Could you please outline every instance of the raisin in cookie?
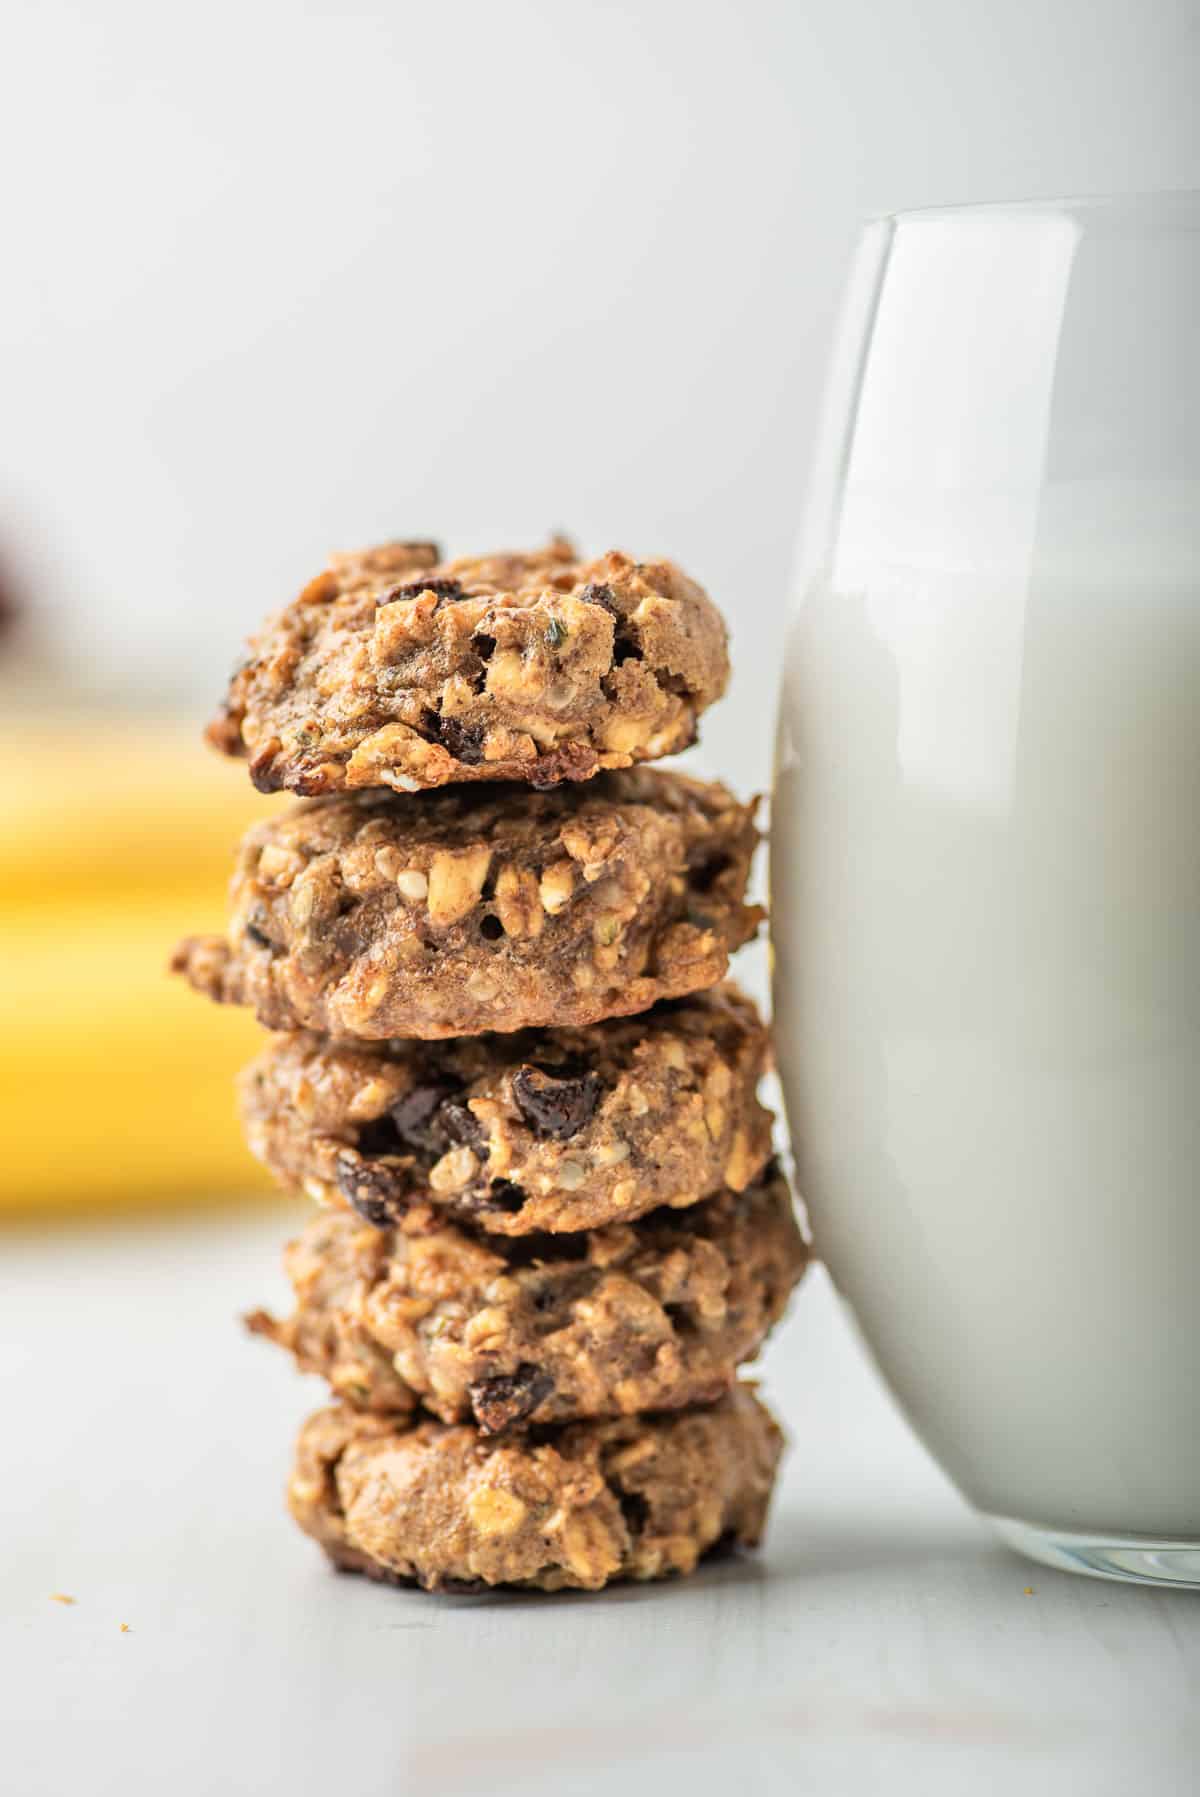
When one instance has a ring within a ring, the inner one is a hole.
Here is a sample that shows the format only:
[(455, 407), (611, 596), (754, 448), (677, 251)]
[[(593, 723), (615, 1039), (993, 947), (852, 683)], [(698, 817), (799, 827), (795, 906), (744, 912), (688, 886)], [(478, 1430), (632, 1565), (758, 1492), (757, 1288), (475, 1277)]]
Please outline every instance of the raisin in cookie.
[(767, 1031), (752, 1002), (731, 983), (653, 1008), (636, 1019), (610, 1019), (586, 1031), (566, 1029), (454, 1038), (431, 1044), (402, 1040), (377, 1044), (330, 1041), (309, 1031), (279, 1036), (239, 1078), (242, 1115), (250, 1148), (284, 1185), (301, 1187), (321, 1203), (351, 1207), (382, 1228), (421, 1208), (502, 1234), (582, 1230), (637, 1217), (656, 1207), (688, 1205), (725, 1186), (741, 1191), (761, 1170), (770, 1155), (771, 1116), (755, 1095), (770, 1052)]
[(711, 1198), (685, 1212), (656, 1211), (638, 1222), (564, 1236), (495, 1239), (447, 1226), (428, 1233), (380, 1231), (347, 1214), (317, 1216), (284, 1257), (298, 1305), (286, 1321), (255, 1312), (249, 1326), (292, 1352), (303, 1370), (324, 1375), (337, 1396), (359, 1407), (389, 1412), (411, 1407), (410, 1393), (442, 1421), (472, 1420), (485, 1435), (513, 1427), (681, 1408), (715, 1400), (732, 1385), (738, 1365), (756, 1355), (804, 1270), (807, 1256), (784, 1177), (774, 1170), (760, 1186)]
[(583, 563), (568, 543), (557, 539), (541, 551), (439, 561), (435, 545), (399, 543), (336, 558), (254, 640), (208, 737), (223, 752), (250, 758), (251, 778), (264, 792), (285, 788), (307, 796), (384, 785), (410, 792), (461, 781), (519, 780), (545, 786), (677, 752), (695, 739), (697, 717), (723, 692), (729, 674), (722, 617), (701, 588), (668, 561), (636, 562), (617, 552)]
[(288, 1490), (289, 1509), (302, 1529), (319, 1542), (336, 1565), (388, 1582), (417, 1584), (428, 1590), (477, 1590), (497, 1586), (597, 1590), (617, 1579), (649, 1580), (694, 1570), (703, 1555), (721, 1544), (755, 1546), (761, 1537), (783, 1442), (779, 1427), (746, 1383), (709, 1408), (606, 1422), (580, 1422), (515, 1438), (486, 1438), (470, 1426), (390, 1418), (338, 1407), (317, 1412), (302, 1428)]
[(451, 787), (420, 800), (379, 792), (304, 802), (252, 828), (242, 845), (232, 888), (232, 939), (194, 938), (179, 949), (174, 966), (217, 1000), (249, 1003), (268, 1029), (314, 1029), (336, 1036), (433, 1038), (554, 1025), (578, 1026), (647, 1009), (656, 1001), (712, 986), (724, 977), (730, 953), (753, 935), (762, 914), (743, 900), (756, 838), (753, 804), (744, 807), (723, 787), (645, 768), (602, 775), (583, 789)]

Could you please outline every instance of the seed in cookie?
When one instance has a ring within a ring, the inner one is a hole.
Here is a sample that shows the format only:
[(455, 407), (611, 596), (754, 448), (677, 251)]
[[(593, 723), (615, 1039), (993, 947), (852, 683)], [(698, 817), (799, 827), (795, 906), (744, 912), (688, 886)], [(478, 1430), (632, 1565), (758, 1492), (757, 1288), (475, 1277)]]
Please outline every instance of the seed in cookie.
[[(635, 1218), (659, 1206), (685, 1206), (725, 1186), (741, 1191), (759, 1173), (770, 1155), (770, 1116), (756, 1095), (770, 1052), (767, 1031), (750, 999), (730, 983), (629, 1017), (590, 1027), (447, 1039), (437, 1044), (332, 1042), (311, 1032), (277, 1036), (240, 1081), (241, 1108), (250, 1146), (284, 1185), (301, 1187), (330, 1204), (349, 1203), (373, 1221), (389, 1225), (421, 1205), (501, 1234), (578, 1230)], [(442, 1162), (466, 1147), (474, 1161)]]
[(319, 1411), (301, 1429), (288, 1496), (293, 1517), (341, 1569), (440, 1592), (513, 1585), (552, 1591), (567, 1588), (597, 1590), (617, 1579), (649, 1580), (692, 1571), (706, 1554), (728, 1546), (754, 1546), (762, 1534), (782, 1446), (780, 1430), (747, 1383), (709, 1407), (662, 1416), (577, 1423), (533, 1437), (502, 1435), (489, 1441), (469, 1426), (366, 1414), (342, 1407)]
[(710, 986), (723, 977), (730, 953), (753, 935), (762, 913), (744, 902), (749, 865), (757, 840), (752, 805), (742, 805), (722, 786), (648, 768), (600, 776), (581, 791), (455, 787), (426, 797), (420, 805), (379, 792), (309, 802), (255, 826), (243, 842), (233, 888), (233, 928), (228, 944), (202, 938), (182, 945), (175, 965), (216, 999), (250, 1003), (268, 1029), (311, 1028), (339, 1037), (432, 1039), (488, 1031), (590, 1023)]
[(485, 1435), (518, 1425), (675, 1409), (713, 1400), (731, 1385), (738, 1366), (754, 1356), (781, 1314), (808, 1261), (785, 1178), (774, 1168), (745, 1194), (721, 1193), (685, 1211), (656, 1211), (636, 1222), (562, 1236), (500, 1237), (410, 1217), (402, 1228), (380, 1231), (343, 1212), (315, 1216), (287, 1252), (286, 1263), (297, 1301), (293, 1314), (280, 1322), (259, 1313), (253, 1325), (293, 1354), (303, 1369), (325, 1376), (335, 1393), (363, 1408), (395, 1409), (398, 1382), (427, 1410), (446, 1421), (473, 1420)]
[(695, 739), (697, 718), (726, 687), (728, 662), (724, 621), (703, 590), (669, 561), (636, 561), (617, 552), (584, 563), (568, 543), (556, 538), (544, 550), (439, 561), (433, 544), (398, 544), (338, 557), (262, 630), (233, 678), (221, 714), (208, 731), (220, 751), (249, 759), (252, 779), (262, 791), (288, 789), (306, 796), (384, 785), (408, 792), (460, 781), (521, 780), (542, 787), (677, 752)]

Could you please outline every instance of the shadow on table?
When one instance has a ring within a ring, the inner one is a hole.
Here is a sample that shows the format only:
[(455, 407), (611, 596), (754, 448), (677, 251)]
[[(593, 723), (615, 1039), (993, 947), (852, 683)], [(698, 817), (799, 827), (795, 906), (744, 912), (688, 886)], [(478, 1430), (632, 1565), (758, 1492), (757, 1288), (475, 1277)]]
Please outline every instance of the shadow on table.
[[(1181, 1614), (1191, 1617), (1194, 1595), (1087, 1578), (1028, 1562), (992, 1537), (990, 1531), (968, 1514), (942, 1523), (891, 1521), (874, 1516), (835, 1516), (796, 1509), (775, 1518), (764, 1553), (726, 1553), (714, 1557), (686, 1579), (610, 1585), (601, 1592), (564, 1591), (553, 1595), (554, 1612), (575, 1607), (610, 1609), (620, 1605), (723, 1606), (727, 1599), (749, 1599), (773, 1612), (781, 1605), (785, 1611), (803, 1586), (818, 1592), (841, 1583), (882, 1596), (887, 1589), (898, 1595), (946, 1589), (947, 1583), (972, 1582), (976, 1590), (1015, 1597), (1058, 1589), (1073, 1596), (1076, 1608), (1088, 1613), (1123, 1603), (1169, 1606), (1175, 1599)], [(545, 1593), (498, 1590), (487, 1594), (437, 1597), (438, 1607), (450, 1610), (546, 1611)]]
[(949, 1564), (996, 1570), (1018, 1568), (1022, 1563), (970, 1518), (941, 1526), (924, 1522), (898, 1523), (878, 1517), (809, 1516), (800, 1510), (777, 1519), (764, 1569), (772, 1579), (835, 1577), (853, 1573), (906, 1572), (912, 1574)]
[[(601, 1596), (605, 1606), (679, 1601), (682, 1587), (696, 1594), (779, 1585), (795, 1580), (811, 1581), (867, 1573), (897, 1573), (919, 1581), (950, 1564), (1018, 1576), (1024, 1563), (968, 1520), (957, 1526), (939, 1528), (921, 1524), (899, 1526), (868, 1517), (850, 1519), (793, 1512), (776, 1518), (764, 1553), (729, 1552), (715, 1555), (686, 1580), (674, 1579), (645, 1584), (631, 1583), (608, 1586), (602, 1594), (571, 1591), (555, 1593), (553, 1607), (590, 1606)], [(544, 1593), (498, 1590), (492, 1593), (439, 1597), (439, 1604), (462, 1609), (497, 1608), (511, 1610), (546, 1606)], [(1038, 1568), (1039, 1577), (1055, 1579), (1068, 1577)]]

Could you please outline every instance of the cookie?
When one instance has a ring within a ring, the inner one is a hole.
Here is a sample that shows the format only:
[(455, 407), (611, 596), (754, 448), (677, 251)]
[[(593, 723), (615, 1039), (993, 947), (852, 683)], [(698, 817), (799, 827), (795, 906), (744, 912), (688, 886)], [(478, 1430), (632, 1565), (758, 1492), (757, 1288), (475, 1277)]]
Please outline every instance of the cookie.
[(413, 800), (381, 792), (307, 801), (251, 829), (242, 845), (232, 888), (232, 939), (198, 938), (181, 945), (174, 964), (196, 987), (219, 1000), (251, 1004), (268, 1029), (313, 1029), (341, 1037), (426, 1039), (533, 1027), (586, 1025), (713, 985), (724, 977), (730, 953), (753, 935), (762, 913), (744, 900), (756, 835), (753, 804), (740, 805), (724, 787), (653, 769), (603, 774), (583, 789), (454, 787)]
[(724, 690), (729, 672), (724, 622), (703, 590), (668, 561), (636, 562), (617, 552), (583, 563), (566, 541), (555, 539), (544, 550), (440, 561), (434, 544), (398, 543), (338, 557), (262, 630), (233, 679), (222, 714), (209, 729), (210, 742), (226, 753), (249, 758), (252, 781), (264, 792), (285, 788), (306, 796), (385, 785), (407, 793), (462, 781), (520, 780), (544, 787), (677, 752), (695, 739), (697, 718)]
[(649, 1580), (693, 1571), (704, 1554), (721, 1545), (755, 1546), (761, 1536), (782, 1446), (782, 1433), (746, 1383), (709, 1408), (604, 1422), (582, 1422), (511, 1438), (486, 1438), (469, 1425), (389, 1418), (338, 1406), (318, 1412), (302, 1427), (288, 1493), (289, 1508), (301, 1528), (319, 1542), (336, 1565), (390, 1582), (415, 1583), (429, 1590), (484, 1589), (497, 1586), (596, 1590), (618, 1579)]
[(421, 1208), (505, 1235), (586, 1229), (635, 1218), (662, 1205), (688, 1205), (724, 1186), (740, 1191), (761, 1171), (771, 1152), (771, 1115), (755, 1096), (769, 1057), (768, 1033), (752, 1002), (730, 983), (626, 1019), (610, 1019), (585, 1031), (566, 1029), (446, 1039), (432, 1044), (401, 1040), (377, 1044), (334, 1042), (310, 1032), (279, 1035), (238, 1081), (241, 1109), (250, 1148), (284, 1185), (301, 1187), (320, 1202), (351, 1207), (382, 1228)]
[(446, 1226), (428, 1233), (381, 1231), (346, 1213), (317, 1216), (289, 1247), (284, 1260), (298, 1303), (284, 1322), (258, 1311), (249, 1326), (292, 1352), (302, 1370), (325, 1376), (337, 1396), (360, 1407), (391, 1412), (420, 1403), (444, 1422), (473, 1421), (484, 1435), (519, 1426), (682, 1408), (712, 1401), (732, 1386), (738, 1364), (754, 1358), (804, 1270), (807, 1256), (784, 1177), (775, 1171), (742, 1195), (726, 1192), (682, 1212), (657, 1211), (637, 1222), (563, 1237), (494, 1238)]

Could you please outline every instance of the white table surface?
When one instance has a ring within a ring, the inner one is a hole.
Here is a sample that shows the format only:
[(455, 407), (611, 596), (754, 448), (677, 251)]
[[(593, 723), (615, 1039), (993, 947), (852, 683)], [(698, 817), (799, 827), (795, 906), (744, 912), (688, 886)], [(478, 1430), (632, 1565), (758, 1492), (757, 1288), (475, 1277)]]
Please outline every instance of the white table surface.
[(1200, 1789), (1200, 1596), (1117, 1586), (1034, 1568), (997, 1547), (932, 1466), (889, 1404), (821, 1276), (806, 1283), (763, 1374), (793, 1443), (764, 1553), (709, 1569), (691, 1582), (590, 1596), (434, 1598), (335, 1576), (280, 1512), (292, 1426), (321, 1391), (234, 1327), (236, 1311), (282, 1294), (276, 1252), (298, 1213), (276, 1210), (10, 1231), (0, 1237), (4, 1433), (0, 1787), (11, 1797), (293, 1792), (299, 1797), (407, 1793), (634, 1794), (686, 1783), (689, 1792), (992, 1794), (1169, 1797)]

